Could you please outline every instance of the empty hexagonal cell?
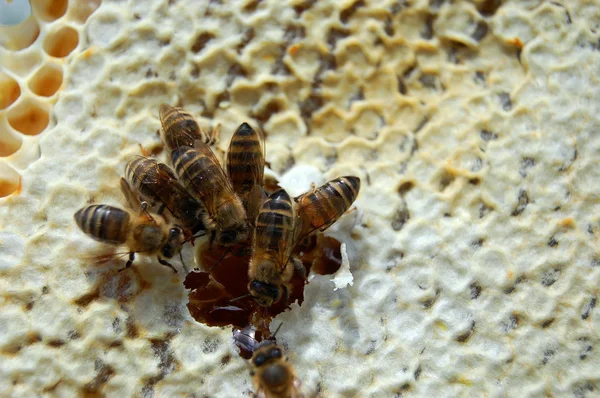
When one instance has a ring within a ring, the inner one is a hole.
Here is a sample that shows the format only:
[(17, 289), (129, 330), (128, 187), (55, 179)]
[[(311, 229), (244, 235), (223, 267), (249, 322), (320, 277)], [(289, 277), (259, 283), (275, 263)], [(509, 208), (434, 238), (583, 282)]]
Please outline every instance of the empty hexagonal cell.
[(55, 94), (59, 89), (62, 84), (63, 78), (63, 71), (61, 66), (55, 63), (48, 63), (40, 68), (29, 81), (29, 87), (31, 91), (40, 96), (49, 97)]
[(21, 91), (18, 82), (10, 76), (0, 71), (0, 110), (8, 108), (12, 103), (17, 100), (21, 93)]
[(76, 0), (73, 2), (71, 2), (71, 6), (69, 8), (69, 14), (77, 21), (82, 23), (86, 21), (89, 16), (99, 8), (101, 4), (101, 0)]
[(44, 42), (44, 49), (46, 53), (53, 57), (62, 58), (68, 55), (77, 47), (79, 40), (77, 30), (69, 26), (64, 26), (56, 30), (49, 32)]
[(4, 116), (0, 116), (0, 157), (4, 157), (9, 156), (16, 152), (20, 148), (22, 144), (22, 140), (21, 136), (12, 129)]
[(31, 3), (35, 14), (41, 19), (47, 21), (53, 21), (61, 17), (66, 13), (68, 6), (68, 0), (32, 0)]
[(40, 31), (39, 25), (36, 19), (32, 16), (31, 16), (18, 25), (8, 26), (0, 26), (0, 45), (9, 50), (17, 51), (28, 47), (33, 44), (39, 35)]
[(13, 193), (19, 189), (20, 183), (20, 175), (13, 169), (9, 166), (1, 162), (0, 163), (0, 197), (5, 197)]
[(49, 109), (48, 105), (29, 99), (26, 100), (21, 102), (14, 107), (7, 111), (6, 116), (9, 123), (14, 129), (25, 135), (36, 135), (42, 132), (49, 124)]

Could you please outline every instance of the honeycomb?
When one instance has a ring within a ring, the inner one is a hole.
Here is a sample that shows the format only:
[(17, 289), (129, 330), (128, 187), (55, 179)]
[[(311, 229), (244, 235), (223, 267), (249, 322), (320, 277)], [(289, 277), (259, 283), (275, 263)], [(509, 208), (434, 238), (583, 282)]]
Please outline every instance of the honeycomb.
[[(340, 175), (357, 174), (363, 182), (355, 211), (345, 216), (327, 232), (346, 245), (349, 265), (343, 278), (315, 275), (307, 286), (303, 303), (278, 316), (274, 323), (284, 322), (278, 336), (307, 392), (325, 397), (456, 396), (598, 396), (600, 251), (599, 121), (600, 6), (596, 0), (555, 1), (533, 0), (291, 0), (209, 1), (176, 0), (128, 1), (32, 1), (32, 15), (17, 27), (0, 27), (0, 250), (0, 389), (10, 396), (187, 396), (228, 397), (247, 396), (252, 390), (247, 363), (237, 355), (229, 329), (211, 328), (195, 322), (186, 309), (187, 295), (181, 276), (141, 255), (131, 271), (119, 272), (120, 263), (95, 264), (90, 257), (106, 248), (86, 237), (74, 224), (73, 212), (88, 203), (122, 204), (117, 182), (129, 157), (144, 149), (161, 155), (158, 112), (160, 102), (186, 107), (207, 130), (222, 123), (221, 150), (226, 148), (231, 133), (243, 120), (261, 127), (267, 133), (267, 158), (273, 173), (297, 191)], [(184, 255), (191, 259), (193, 249), (187, 246)]]

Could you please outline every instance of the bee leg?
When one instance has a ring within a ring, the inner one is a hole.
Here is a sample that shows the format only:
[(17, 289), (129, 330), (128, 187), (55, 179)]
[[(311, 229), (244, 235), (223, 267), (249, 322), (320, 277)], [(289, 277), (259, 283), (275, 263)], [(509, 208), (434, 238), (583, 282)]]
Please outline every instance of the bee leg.
[(305, 281), (307, 276), (306, 273), (306, 269), (303, 264), (298, 258), (292, 257), (291, 260), (295, 268), (300, 275)]
[(216, 237), (216, 231), (212, 229), (211, 234), (209, 241), (209, 250), (212, 250), (213, 243)]
[(289, 291), (287, 287), (288, 286), (283, 285), (282, 287), (283, 291), (282, 298), (286, 304), (289, 298)]
[(183, 256), (181, 251), (179, 251), (180, 260), (182, 264), (184, 270), (187, 275), (189, 272), (187, 267), (183, 259)]
[(135, 259), (135, 252), (130, 252), (129, 254), (129, 258), (127, 262), (126, 263), (125, 267), (119, 270), (119, 272), (123, 271), (130, 268), (132, 266), (133, 262)]
[(158, 259), (159, 263), (172, 269), (174, 273), (177, 273), (177, 270), (169, 263), (165, 260), (159, 257)]
[(220, 138), (220, 135), (221, 125), (219, 122), (219, 124), (213, 128), (209, 137), (209, 140), (207, 144), (210, 146), (212, 146), (218, 143)]
[(142, 202), (141, 203), (141, 213), (145, 213), (148, 218), (152, 221), (154, 221), (154, 219), (151, 215), (147, 209), (148, 209), (148, 202), (144, 201)]
[(157, 214), (162, 215), (163, 215), (164, 212), (166, 208), (166, 206), (163, 202), (159, 208), (157, 212)]

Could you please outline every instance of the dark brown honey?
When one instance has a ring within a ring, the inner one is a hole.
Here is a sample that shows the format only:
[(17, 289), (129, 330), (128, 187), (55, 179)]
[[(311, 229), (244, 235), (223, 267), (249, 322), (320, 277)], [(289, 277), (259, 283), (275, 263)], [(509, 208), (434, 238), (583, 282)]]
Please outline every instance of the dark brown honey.
[[(301, 304), (304, 298), (305, 279), (296, 271), (292, 277), (290, 294), (287, 300), (283, 299), (269, 307), (260, 307), (251, 296), (242, 297), (248, 295), (248, 266), (250, 259), (250, 252), (248, 244), (239, 244), (228, 250), (221, 247), (210, 248), (206, 241), (198, 248), (198, 262), (205, 267), (205, 271), (195, 271), (187, 275), (183, 286), (190, 290), (188, 306), (190, 313), (197, 321), (210, 326), (231, 326), (241, 329), (252, 324), (256, 329), (256, 341), (270, 336), (269, 326), (272, 318), (288, 309), (291, 303), (297, 302)], [(320, 274), (333, 274), (341, 267), (341, 257), (340, 242), (333, 238), (317, 234), (304, 239), (293, 252), (302, 262), (308, 275), (311, 271)]]

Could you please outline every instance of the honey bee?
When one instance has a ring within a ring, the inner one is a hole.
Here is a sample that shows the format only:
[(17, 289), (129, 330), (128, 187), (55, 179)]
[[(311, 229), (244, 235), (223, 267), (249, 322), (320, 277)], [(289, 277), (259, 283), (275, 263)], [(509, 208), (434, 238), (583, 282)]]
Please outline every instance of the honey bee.
[(242, 352), (246, 351), (252, 354), (250, 361), (251, 370), (250, 372), (253, 377), (253, 383), (256, 390), (254, 397), (263, 398), (303, 398), (304, 396), (301, 392), (301, 382), (296, 376), (293, 367), (288, 363), (288, 359), (285, 355), (284, 350), (281, 346), (276, 344), (275, 337), (281, 326), (281, 323), (272, 337), (259, 343), (255, 338), (255, 330), (250, 327), (234, 331), (234, 342)]
[(291, 287), (289, 283), (293, 275), (294, 269), (291, 264), (303, 274), (304, 270), (301, 262), (291, 256), (292, 251), (296, 245), (297, 238), (296, 217), (294, 212), (292, 200), (285, 190), (280, 189), (269, 196), (260, 209), (256, 222), (252, 244), (252, 253), (248, 272), (249, 280), (248, 289), (250, 294), (259, 305), (267, 307), (283, 298), (287, 299)]
[(218, 133), (218, 128), (214, 130), (210, 136), (201, 129), (193, 116), (182, 108), (170, 106), (166, 104), (160, 104), (159, 113), (162, 128), (161, 131), (161, 137), (169, 152), (182, 146), (190, 147), (194, 147), (196, 141), (200, 141), (210, 145), (216, 141)]
[(349, 208), (355, 200), (360, 190), (360, 178), (353, 176), (344, 176), (329, 181), (323, 185), (293, 199), (298, 204), (297, 213), (300, 221), (299, 230), (299, 235), (305, 236), (318, 229), (323, 232), (339, 219)]
[(261, 130), (254, 130), (248, 123), (242, 123), (233, 135), (231, 139), (227, 154), (226, 168), (234, 189), (240, 198), (247, 212), (249, 222), (253, 224), (260, 208), (265, 199), (266, 195), (263, 189), (263, 183), (265, 160), (265, 142), (264, 135)]
[(185, 239), (183, 229), (176, 225), (168, 224), (163, 217), (157, 214), (150, 214), (143, 205), (142, 210), (138, 216), (119, 208), (107, 205), (90, 205), (77, 211), (74, 216), (76, 223), (85, 234), (98, 241), (114, 245), (125, 245), (129, 251), (129, 258), (125, 266), (122, 270), (130, 267), (135, 259), (135, 253), (143, 253), (149, 255), (157, 255), (159, 263), (169, 267), (176, 273), (175, 268), (166, 261), (179, 252)]
[(247, 238), (248, 230), (245, 210), (241, 201), (235, 192), (229, 179), (225, 174), (213, 152), (208, 145), (197, 140), (195, 148), (179, 147), (171, 152), (171, 160), (177, 174), (184, 187), (191, 195), (202, 203), (206, 211), (204, 218), (204, 225), (211, 233), (211, 244), (215, 239), (219, 245), (228, 247)]
[[(141, 196), (145, 200), (153, 206), (160, 203), (158, 214), (163, 215), (165, 207), (179, 222), (184, 229), (190, 230), (192, 234), (204, 230), (204, 226), (202, 222), (202, 205), (189, 194), (177, 180), (175, 173), (166, 165), (155, 160), (141, 156), (137, 156), (126, 165), (125, 174), (127, 181)], [(126, 187), (121, 190), (127, 190)]]
[(305, 396), (300, 392), (301, 382), (297, 377), (293, 368), (289, 363), (282, 347), (278, 345), (272, 340), (265, 340), (257, 346), (250, 361), (251, 367), (251, 374), (256, 391), (255, 398), (301, 398)]

